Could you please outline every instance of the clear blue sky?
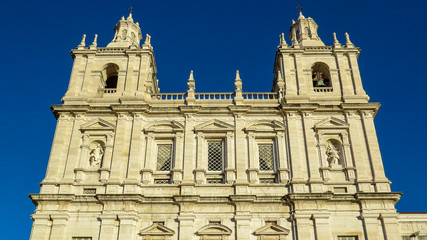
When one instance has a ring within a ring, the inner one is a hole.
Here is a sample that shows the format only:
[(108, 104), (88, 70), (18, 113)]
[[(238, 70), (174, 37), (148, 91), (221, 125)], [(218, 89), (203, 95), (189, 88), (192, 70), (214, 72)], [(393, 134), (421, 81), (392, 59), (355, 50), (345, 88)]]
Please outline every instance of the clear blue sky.
[(426, 2), (421, 0), (393, 1), (316, 1), (252, 0), (160, 0), (116, 1), (111, 0), (35, 1), (4, 1), (0, 1), (0, 19), (2, 24), (0, 38), (2, 48), (0, 62), (3, 69), (1, 79), (4, 85), (0, 96), (3, 103), (0, 124), (3, 128), (1, 141), (3, 190), (0, 200), (2, 235), (3, 239), (28, 239), (31, 228), (30, 214), (36, 209), (26, 195), (39, 192), (39, 183), (44, 177), (56, 122), (48, 107), (52, 104), (58, 104), (67, 87), (72, 65), (69, 51), (78, 45), (83, 33), (87, 34), (87, 45), (91, 42), (95, 33), (99, 35), (98, 46), (106, 46), (113, 37), (113, 28), (122, 15), (127, 15), (127, 8), (132, 4), (136, 9), (133, 18), (141, 24), (143, 35), (149, 33), (152, 37), (158, 69), (161, 92), (185, 92), (188, 75), (191, 69), (195, 71), (196, 91), (232, 92), (234, 88), (235, 69), (240, 69), (244, 91), (270, 91), (274, 58), (279, 34), (283, 32), (287, 35), (292, 18), (297, 18), (296, 4), (300, 3), (304, 6), (303, 15), (313, 17), (319, 26), (319, 35), (327, 45), (333, 44), (332, 33), (336, 32), (340, 42), (345, 42), (344, 33), (348, 32), (353, 43), (362, 49), (359, 61), (364, 88), (374, 102), (381, 102), (382, 106), (375, 120), (387, 177), (393, 182), (391, 190), (405, 193), (397, 206), (399, 211), (427, 211), (426, 201), (427, 197), (426, 119), (427, 115), (425, 100), (427, 89), (426, 69), (427, 61)]

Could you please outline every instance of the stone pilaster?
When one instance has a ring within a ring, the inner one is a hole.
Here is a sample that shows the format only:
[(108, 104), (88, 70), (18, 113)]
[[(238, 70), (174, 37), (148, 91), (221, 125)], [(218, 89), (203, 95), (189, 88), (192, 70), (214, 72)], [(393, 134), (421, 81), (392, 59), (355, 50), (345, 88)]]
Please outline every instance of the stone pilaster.
[(38, 214), (34, 214), (30, 217), (32, 217), (33, 221), (32, 229), (30, 237), (30, 240), (47, 239), (49, 239), (50, 231), (51, 233), (52, 222), (49, 215), (47, 214), (42, 214), (44, 215)]
[(69, 215), (65, 213), (59, 213), (57, 214), (53, 214), (51, 215), (52, 221), (52, 227), (50, 237), (50, 239), (61, 240), (66, 240), (67, 238), (66, 232), (66, 228), (69, 217)]
[(136, 239), (137, 235), (137, 225), (138, 219), (136, 214), (122, 214), (118, 216), (120, 221), (119, 232), (119, 239), (121, 240)]
[(114, 240), (118, 239), (118, 232), (117, 234), (118, 227), (118, 223), (117, 219), (117, 215), (111, 214), (104, 214), (100, 216), (101, 220), (101, 227), (99, 239), (106, 240)]

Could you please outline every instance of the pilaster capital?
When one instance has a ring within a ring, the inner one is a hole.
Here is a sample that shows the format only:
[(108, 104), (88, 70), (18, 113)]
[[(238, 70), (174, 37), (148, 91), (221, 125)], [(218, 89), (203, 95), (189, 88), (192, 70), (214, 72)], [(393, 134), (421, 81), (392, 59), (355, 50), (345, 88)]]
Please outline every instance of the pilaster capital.
[(58, 117), (58, 121), (69, 121), (74, 119), (74, 117), (71, 113), (67, 112), (62, 112), (57, 115), (59, 115)]

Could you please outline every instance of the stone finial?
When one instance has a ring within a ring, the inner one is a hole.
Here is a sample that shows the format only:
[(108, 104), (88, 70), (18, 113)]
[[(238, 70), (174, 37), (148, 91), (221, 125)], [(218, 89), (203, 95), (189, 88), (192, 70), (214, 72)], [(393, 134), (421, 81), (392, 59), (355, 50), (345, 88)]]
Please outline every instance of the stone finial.
[(151, 45), (151, 36), (148, 34), (146, 34), (146, 38), (144, 44)]
[(334, 46), (341, 46), (341, 45), (338, 40), (336, 36), (336, 35), (335, 31), (333, 34), (334, 42)]
[(90, 44), (90, 48), (96, 48), (97, 46), (97, 40), (98, 36), (99, 35), (95, 34), (94, 39), (91, 45)]
[(292, 24), (295, 24), (296, 23), (294, 19), (292, 19)]
[(190, 73), (189, 80), (188, 78), (187, 85), (188, 87), (186, 101), (187, 105), (190, 105), (194, 103), (195, 99), (195, 81), (193, 73), (193, 70), (191, 70)]
[(298, 45), (297, 36), (296, 37), (296, 32), (295, 28), (292, 28), (292, 46), (294, 46), (294, 47)]
[(235, 86), (235, 90), (236, 92), (239, 91), (241, 92), (242, 90), (242, 79), (240, 77), (239, 70), (236, 70)]
[(86, 34), (83, 34), (82, 39), (79, 45), (77, 46), (80, 47), (85, 47), (86, 43), (85, 45)]
[(121, 21), (125, 21), (124, 15), (123, 17), (122, 15)]
[(282, 35), (279, 35), (280, 40), (280, 44), (279, 47), (283, 47), (288, 46), (285, 40), (284, 33), (280, 34)]
[(236, 70), (235, 87), (235, 93), (234, 102), (235, 104), (239, 104), (243, 102), (242, 89), (242, 80), (240, 76), (239, 70)]
[(133, 22), (132, 14), (130, 11), (129, 15), (126, 20)]
[(301, 19), (305, 19), (305, 18), (301, 11), (300, 10), (298, 20)]
[(283, 99), (284, 95), (284, 87), (285, 83), (282, 75), (280, 70), (278, 70), (277, 73), (277, 82), (279, 97), (281, 99)]
[(348, 33), (346, 31), (345, 35), (346, 39), (346, 45), (352, 47), (354, 46), (352, 42), (350, 41), (350, 37)]

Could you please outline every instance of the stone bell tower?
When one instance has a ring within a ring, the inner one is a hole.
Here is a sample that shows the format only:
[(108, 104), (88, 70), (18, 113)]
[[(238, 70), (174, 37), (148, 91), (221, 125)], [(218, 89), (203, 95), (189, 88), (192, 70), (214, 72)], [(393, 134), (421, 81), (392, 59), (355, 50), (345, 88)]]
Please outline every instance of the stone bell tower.
[(339, 43), (334, 32), (334, 42), (333, 46), (325, 46), (317, 33), (318, 26), (312, 18), (305, 18), (301, 12), (296, 23), (293, 19), (289, 34), (289, 38), (291, 41), (291, 46), (287, 45), (283, 34), (281, 37), (280, 45), (276, 54), (275, 66), (274, 67), (275, 79), (273, 89), (278, 89), (277, 83), (277, 79), (281, 78), (285, 80), (284, 89), (286, 103), (317, 103), (321, 104), (350, 103), (367, 103), (369, 99), (363, 88), (357, 60), (360, 50), (351, 43), (348, 33), (346, 36), (346, 43), (344, 46)]
[(139, 23), (134, 21), (131, 13), (126, 19), (123, 16), (114, 28), (115, 34), (113, 40), (105, 47), (97, 47), (97, 34), (91, 45), (87, 48), (85, 41), (86, 36), (84, 34), (80, 44), (77, 48), (71, 51), (74, 61), (68, 90), (62, 100), (64, 104), (79, 104), (89, 102), (96, 98), (103, 98), (105, 102), (116, 101), (127, 101), (128, 97), (132, 97), (132, 101), (144, 101), (153, 94), (159, 92), (158, 83), (156, 76), (157, 71), (155, 61), (153, 49), (150, 42), (151, 36), (147, 34), (144, 44), (140, 46), (142, 35)]

